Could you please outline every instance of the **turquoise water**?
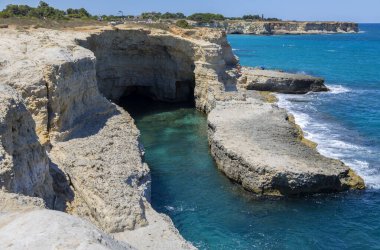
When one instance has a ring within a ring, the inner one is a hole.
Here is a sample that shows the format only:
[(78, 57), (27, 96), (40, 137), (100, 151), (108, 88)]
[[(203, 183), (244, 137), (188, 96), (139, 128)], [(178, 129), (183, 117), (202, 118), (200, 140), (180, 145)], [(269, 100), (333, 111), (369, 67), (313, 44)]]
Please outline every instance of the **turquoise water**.
[(124, 105), (133, 115), (142, 134), (141, 139), (145, 148), (145, 159), (152, 171), (152, 203), (155, 209), (169, 215), (183, 236), (201, 249), (380, 249), (380, 194), (378, 190), (379, 148), (379, 120), (380, 70), (378, 58), (380, 58), (380, 26), (365, 26), (361, 28), (367, 32), (356, 35), (263, 37), (249, 36), (230, 36), (229, 39), (241, 60), (243, 65), (260, 66), (271, 68), (281, 68), (297, 72), (304, 72), (325, 77), (332, 88), (332, 93), (315, 95), (280, 97), (280, 104), (292, 110), (309, 134), (320, 143), (319, 150), (329, 154), (333, 154), (348, 162), (359, 163), (352, 167), (365, 174), (366, 181), (371, 183), (368, 191), (326, 195), (319, 195), (301, 198), (271, 199), (257, 199), (234, 184), (218, 171), (208, 149), (206, 117), (188, 105), (173, 105), (129, 99)]
[(360, 26), (361, 34), (295, 36), (230, 36), (229, 39), (236, 54), (240, 57), (242, 65), (253, 66), (260, 66), (273, 69), (282, 69), (293, 72), (304, 73), (324, 77), (332, 92), (322, 94), (310, 94), (302, 96), (288, 95), (279, 95), (280, 99), (279, 105), (288, 109), (295, 114), (297, 122), (308, 132), (307, 137), (317, 142), (319, 151), (326, 155), (341, 159), (364, 176), (369, 187), (380, 188), (380, 85), (380, 24), (364, 24)]

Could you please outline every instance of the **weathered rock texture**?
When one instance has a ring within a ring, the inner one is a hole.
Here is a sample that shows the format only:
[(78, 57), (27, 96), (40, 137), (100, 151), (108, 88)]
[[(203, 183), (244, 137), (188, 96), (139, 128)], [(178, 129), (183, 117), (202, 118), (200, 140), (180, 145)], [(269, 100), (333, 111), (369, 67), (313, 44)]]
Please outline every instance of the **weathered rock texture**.
[(245, 102), (234, 101), (218, 103), (215, 109), (211, 111), (208, 117), (209, 137), (211, 148), (211, 152), (214, 157), (219, 168), (230, 178), (239, 183), (248, 190), (261, 195), (289, 195), (341, 191), (351, 189), (359, 189), (364, 188), (364, 182), (348, 167), (338, 160), (330, 159), (321, 155), (314, 149), (302, 143), (296, 126), (289, 122), (289, 117), (285, 111), (262, 101), (258, 94), (248, 92), (250, 96)]
[(23, 101), (17, 93), (9, 87), (0, 84), (0, 188), (8, 192), (17, 193), (33, 197), (39, 197), (44, 199), (47, 206), (53, 207), (54, 197), (54, 193), (52, 185), (52, 179), (49, 173), (49, 164), (47, 155), (39, 142), (35, 132), (35, 124)]
[[(149, 210), (156, 222), (162, 216), (143, 203), (150, 198), (150, 174), (147, 165), (142, 162), (138, 141), (139, 133), (128, 113), (106, 99), (98, 90), (96, 70), (96, 60), (93, 52), (79, 45), (77, 40), (84, 41), (90, 38), (92, 34), (103, 32), (99, 30), (84, 32), (41, 30), (22, 32), (11, 30), (2, 31), (0, 42), (1, 59), (0, 68), (0, 86), (12, 90), (9, 99), (17, 98), (14, 105), (2, 105), (4, 118), (1, 122), (2, 128), (1, 133), (4, 158), (1, 158), (1, 176), (7, 191), (30, 196), (37, 196), (47, 202), (53, 197), (53, 207), (86, 218), (108, 233), (125, 232), (153, 223), (146, 218), (145, 212)], [(167, 237), (162, 240), (162, 245), (170, 244), (173, 240), (191, 248), (166, 219), (161, 221), (161, 228), (166, 230)], [(36, 201), (27, 199), (15, 202), (32, 204)], [(151, 231), (147, 238), (153, 237), (162, 232)], [(49, 164), (51, 175), (55, 178), (52, 186), (49, 173)], [(6, 102), (12, 102), (5, 98), (0, 98)], [(23, 176), (24, 171), (30, 175)], [(4, 200), (9, 201), (8, 194)], [(12, 130), (12, 125), (18, 129)], [(13, 179), (13, 172), (17, 174)]]
[(297, 74), (284, 73), (284, 72), (269, 70), (253, 69), (254, 68), (242, 67), (242, 75), (239, 79), (239, 83), (240, 87), (250, 90), (267, 91), (283, 93), (294, 94), (303, 94), (311, 91), (315, 92), (326, 91), (328, 90), (324, 83), (324, 79), (305, 75)]
[[(211, 150), (220, 167), (228, 177), (243, 184), (245, 188), (261, 194), (295, 194), (345, 190), (351, 188), (363, 188), (363, 181), (341, 162), (326, 158), (295, 140), (295, 127), (286, 120), (286, 113), (269, 105), (246, 99), (246, 90), (251, 86), (264, 85), (271, 90), (302, 93), (311, 90), (321, 90), (323, 86), (319, 79), (301, 80), (279, 72), (263, 76), (246, 69), (240, 72), (237, 61), (227, 41), (225, 32), (207, 29), (186, 30), (174, 29), (167, 31), (152, 29), (140, 29), (121, 26), (117, 28), (91, 28), (78, 31), (56, 31), (40, 29), (31, 31), (0, 30), (0, 189), (0, 200), (6, 203), (0, 207), (0, 212), (21, 208), (47, 207), (65, 211), (87, 219), (107, 233), (113, 233), (118, 239), (131, 242), (134, 247), (145, 249), (193, 249), (194, 247), (183, 239), (167, 217), (157, 213), (150, 207), (150, 174), (148, 166), (142, 161), (139, 142), (139, 132), (128, 113), (116, 105), (120, 98), (135, 92), (160, 100), (172, 102), (194, 99), (195, 107), (209, 114)], [(51, 232), (70, 238), (75, 242), (77, 238), (70, 233), (70, 228), (85, 240), (84, 249), (96, 239), (100, 248), (109, 244), (118, 248), (118, 243), (112, 242), (102, 234), (67, 215), (58, 214), (53, 228), (43, 228), (43, 224), (53, 217), (50, 212), (34, 212), (20, 217), (21, 223), (31, 220), (44, 232)], [(50, 244), (65, 244), (53, 235)], [(68, 227), (68, 232), (61, 232), (60, 227)], [(34, 221), (31, 217), (44, 219)], [(38, 245), (42, 239), (32, 243)]]
[[(220, 99), (225, 89), (225, 79), (229, 77), (225, 72), (227, 67), (234, 67), (237, 62), (227, 41), (225, 34), (218, 32), (210, 32), (204, 33), (200, 31), (190, 35), (175, 35), (168, 32), (136, 29), (132, 30), (120, 30), (116, 32), (112, 30), (93, 34), (84, 41), (80, 41), (81, 45), (93, 51), (97, 59), (97, 76), (99, 88), (104, 96), (116, 102), (123, 96), (136, 92), (150, 97), (157, 100), (173, 102), (194, 100), (197, 108), (206, 112), (212, 109), (214, 101)], [(194, 39), (199, 37), (203, 39)]]
[(220, 28), (224, 29), (227, 33), (232, 34), (253, 34), (257, 35), (296, 34), (319, 34), (342, 33), (355, 33), (359, 31), (358, 24), (349, 22), (303, 22), (281, 21), (226, 21), (222, 22), (217, 22), (213, 24), (209, 24), (208, 26)]
[(69, 249), (99, 249), (125, 250), (134, 249), (130, 245), (116, 240), (102, 232), (88, 222), (61, 212), (43, 209), (37, 210), (27, 210), (14, 212), (0, 213), (0, 249), (28, 249), (32, 250)]

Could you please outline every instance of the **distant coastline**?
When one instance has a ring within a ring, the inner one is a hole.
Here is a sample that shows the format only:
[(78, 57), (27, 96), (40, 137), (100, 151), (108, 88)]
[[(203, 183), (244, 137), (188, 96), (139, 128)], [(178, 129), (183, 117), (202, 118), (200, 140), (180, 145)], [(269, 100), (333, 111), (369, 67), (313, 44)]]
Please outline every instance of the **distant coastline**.
[(255, 21), (233, 20), (228, 20), (226, 21), (215, 21), (210, 23), (192, 22), (193, 26), (201, 27), (220, 28), (225, 30), (227, 34), (241, 34), (264, 35), (284, 35), (288, 34), (291, 35), (314, 34), (323, 34), (346, 33), (359, 33), (359, 26), (357, 23), (349, 22), (323, 22), (301, 21)]

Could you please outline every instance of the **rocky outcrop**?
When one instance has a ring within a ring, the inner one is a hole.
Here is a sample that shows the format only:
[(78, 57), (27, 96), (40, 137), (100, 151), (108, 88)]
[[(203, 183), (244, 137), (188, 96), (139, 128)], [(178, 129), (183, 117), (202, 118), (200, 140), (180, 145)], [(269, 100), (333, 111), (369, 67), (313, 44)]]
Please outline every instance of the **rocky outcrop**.
[[(138, 141), (139, 133), (130, 115), (106, 99), (97, 88), (96, 61), (93, 52), (77, 44), (77, 40), (85, 41), (94, 32), (103, 32), (99, 30), (88, 32), (37, 30), (30, 33), (4, 29), (0, 43), (2, 54), (0, 68), (0, 82), (14, 92), (11, 96), (19, 95), (25, 103), (24, 112), (35, 126), (30, 128), (30, 135), (34, 135), (35, 148), (41, 151), (41, 154), (30, 158), (35, 161), (30, 167), (41, 168), (39, 162), (43, 162), (44, 171), (50, 170), (55, 182), (50, 187), (54, 197), (54, 207), (90, 220), (101, 229), (109, 233), (123, 232), (126, 236), (130, 231), (153, 223), (163, 217), (145, 204), (150, 198), (150, 174), (147, 165), (142, 162)], [(166, 237), (161, 241), (162, 247), (177, 242), (176, 249), (191, 248), (166, 219), (161, 219), (159, 228), (165, 231)], [(22, 140), (18, 145), (24, 151), (29, 149), (24, 146), (28, 133), (23, 131), (13, 137), (13, 141)], [(30, 187), (25, 194), (45, 199), (44, 193)], [(14, 123), (19, 122), (27, 128), (30, 123), (16, 117)], [(151, 231), (149, 235), (145, 235), (147, 240), (163, 232)], [(4, 179), (9, 182), (12, 173), (5, 172)], [(20, 193), (19, 189), (8, 188), (10, 192)], [(37, 181), (44, 183), (44, 176), (38, 176)], [(146, 217), (146, 211), (155, 215), (150, 217), (151, 221)], [(1, 164), (9, 165), (7, 161), (1, 159)], [(7, 147), (7, 140), (0, 145)], [(15, 116), (19, 115), (20, 111), (16, 109)], [(4, 120), (8, 125), (12, 121)], [(17, 164), (16, 169), (23, 165)], [(3, 134), (8, 135), (8, 129)], [(34, 172), (29, 169), (29, 175)], [(15, 148), (9, 147), (5, 151)], [(50, 186), (44, 184), (45, 189)]]
[(208, 116), (209, 138), (212, 154), (219, 168), (230, 178), (239, 183), (246, 189), (260, 195), (273, 195), (277, 196), (342, 191), (350, 189), (364, 189), (364, 181), (341, 161), (330, 159), (319, 154), (316, 150), (305, 145), (299, 136), (298, 128), (289, 121), (289, 116), (284, 110), (263, 101), (257, 93), (248, 92), (247, 100), (243, 102), (232, 101), (218, 103)]
[[(292, 194), (339, 191), (355, 188), (363, 188), (364, 183), (356, 174), (341, 162), (329, 159), (306, 147), (294, 136), (296, 129), (286, 118), (285, 112), (251, 98), (247, 98), (247, 89), (263, 86), (272, 91), (299, 93), (322, 90), (323, 86), (319, 79), (295, 76), (277, 72), (256, 72), (250, 69), (240, 70), (226, 38), (227, 33), (208, 29), (182, 30), (175, 28), (169, 31), (118, 26), (117, 28), (91, 28), (74, 31), (58, 31), (39, 29), (31, 31), (2, 30), (0, 36), (0, 140), (0, 187), (5, 190), (0, 192), (0, 200), (7, 204), (0, 206), (0, 211), (12, 212), (16, 208), (54, 208), (87, 219), (104, 231), (123, 241), (130, 242), (133, 247), (144, 249), (194, 249), (192, 245), (185, 241), (174, 227), (169, 218), (154, 211), (150, 205), (150, 170), (143, 161), (139, 143), (139, 132), (129, 114), (115, 104), (123, 97), (135, 92), (159, 100), (171, 102), (193, 99), (196, 107), (209, 115), (211, 150), (219, 166), (228, 177), (238, 182), (251, 191), (264, 194)], [(92, 244), (95, 232), (100, 247), (109, 244), (118, 248), (119, 244), (105, 238), (105, 234), (67, 215), (58, 214), (52, 231), (60, 235), (59, 227), (74, 228), (73, 233), (83, 229), (83, 233), (78, 235)], [(49, 212), (43, 211), (26, 215), (25, 220), (35, 217), (53, 218)], [(73, 237), (75, 243), (77, 238), (68, 233), (67, 238)], [(60, 240), (52, 237), (52, 243)], [(46, 223), (42, 218), (39, 223)]]
[[(17, 92), (7, 86), (0, 84), (0, 178), (0, 188), (8, 192), (21, 194), (33, 197), (40, 197), (45, 201), (47, 206), (53, 208), (54, 204), (54, 193), (52, 183), (52, 179), (49, 173), (49, 164), (47, 155), (39, 142), (35, 132), (35, 124), (22, 99)], [(0, 200), (2, 195), (0, 194)]]
[(97, 59), (97, 65), (96, 69), (99, 88), (103, 95), (117, 103), (121, 97), (134, 93), (145, 95), (157, 100), (175, 102), (194, 100), (197, 108), (206, 112), (212, 109), (213, 101), (221, 97), (224, 90), (224, 82), (222, 77), (228, 77), (225, 73), (226, 67), (236, 65), (237, 61), (228, 43), (224, 33), (212, 31), (197, 31), (191, 34), (187, 33), (175, 35), (164, 31), (135, 29), (123, 30), (121, 26), (119, 31), (108, 30), (103, 32), (93, 33), (90, 37), (80, 41), (81, 45), (93, 51)]
[(0, 213), (0, 249), (28, 249), (32, 250), (49, 249), (98, 249), (123, 250), (136, 249), (125, 243), (120, 242), (107, 235), (88, 222), (61, 212), (43, 209), (33, 210), (16, 211), (4, 213)]
[(329, 89), (324, 85), (324, 81), (322, 78), (318, 78), (306, 75), (296, 74), (292, 74), (278, 71), (270, 70), (266, 70), (243, 67), (242, 70), (242, 76), (240, 77), (238, 82), (240, 87), (249, 90), (268, 91), (281, 93), (294, 94), (303, 94), (311, 91), (315, 92), (326, 91)]
[[(206, 24), (208, 27), (221, 28), (225, 30), (229, 34), (244, 34), (267, 35), (297, 34), (320, 34), (343, 33), (355, 33), (359, 31), (358, 24), (350, 22), (306, 22), (284, 21), (231, 21), (215, 22), (211, 24)], [(197, 24), (203, 27), (205, 24)]]

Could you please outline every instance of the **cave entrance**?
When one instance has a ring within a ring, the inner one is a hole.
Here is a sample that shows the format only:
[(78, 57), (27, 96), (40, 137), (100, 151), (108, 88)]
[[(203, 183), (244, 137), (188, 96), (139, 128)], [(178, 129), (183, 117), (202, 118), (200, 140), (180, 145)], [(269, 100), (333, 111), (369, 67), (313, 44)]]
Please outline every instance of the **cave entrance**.
[(97, 81), (100, 92), (107, 98), (118, 104), (123, 103), (127, 98), (135, 99), (139, 96), (145, 100), (150, 99), (156, 101), (171, 103), (191, 103), (195, 106), (194, 102), (195, 74), (195, 65), (194, 52), (190, 43), (185, 40), (176, 40), (171, 38), (156, 36), (151, 36), (148, 31), (134, 30), (121, 30), (117, 31), (105, 31), (99, 34), (89, 37), (86, 41), (82, 41), (83, 46), (93, 51), (97, 59), (96, 68)]
[(148, 95), (149, 91), (144, 87), (142, 88), (136, 88), (127, 90), (123, 96), (118, 100), (117, 104), (127, 110), (130, 115), (135, 119), (141, 117), (148, 116), (152, 114), (165, 112), (169, 112), (174, 111), (180, 109), (194, 109), (195, 107), (194, 99), (192, 98), (179, 102), (173, 102), (161, 101), (154, 98), (154, 96)]

